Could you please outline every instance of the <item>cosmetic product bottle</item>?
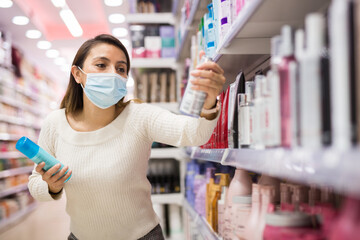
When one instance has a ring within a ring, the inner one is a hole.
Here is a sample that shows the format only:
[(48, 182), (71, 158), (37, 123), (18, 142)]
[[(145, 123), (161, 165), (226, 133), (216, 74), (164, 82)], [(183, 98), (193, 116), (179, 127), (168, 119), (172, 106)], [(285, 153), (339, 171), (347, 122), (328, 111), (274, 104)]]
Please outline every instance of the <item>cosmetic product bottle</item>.
[(238, 94), (244, 94), (245, 92), (245, 78), (243, 72), (241, 72), (237, 75), (236, 79), (234, 83), (230, 85), (230, 91), (228, 111), (229, 111), (228, 120), (228, 147), (231, 148), (239, 148), (239, 142), (238, 144), (239, 134), (239, 123), (238, 114), (239, 110), (238, 103)]
[[(274, 186), (266, 185), (260, 185), (260, 189), (261, 203), (259, 219), (258, 226), (257, 230), (255, 234), (255, 239), (257, 239), (261, 240), (263, 235), (264, 229), (266, 224), (265, 221), (266, 215), (268, 212), (269, 208), (269, 204), (275, 205), (274, 204), (276, 203), (275, 198), (276, 195)], [(274, 210), (275, 209), (271, 210), (274, 211)]]
[[(360, 64), (360, 30), (359, 32), (360, 26), (360, 2), (356, 0), (355, 5), (355, 17), (354, 15), (355, 21), (355, 25), (354, 29), (356, 29), (355, 44), (356, 50), (356, 57), (355, 66), (359, 66)], [(356, 98), (357, 106), (357, 141), (359, 146), (360, 144), (360, 68), (356, 67), (357, 72), (356, 73), (356, 92), (357, 100)]]
[(272, 109), (270, 117), (272, 125), (270, 141), (267, 146), (271, 147), (280, 146), (281, 142), (281, 122), (280, 99), (280, 84), (279, 69), (279, 65), (281, 61), (281, 44), (282, 40), (281, 36), (276, 36), (271, 39), (271, 70), (267, 72), (268, 86), (271, 97)]
[(239, 107), (239, 114), (238, 121), (239, 121), (238, 125), (240, 126), (239, 131), (239, 147), (242, 148), (249, 148), (253, 142), (253, 109), (254, 107), (251, 101), (248, 101), (248, 95), (246, 94), (240, 94), (238, 95)]
[(262, 174), (258, 182), (259, 185), (273, 186), (275, 190), (275, 199), (276, 203), (280, 202), (280, 180), (276, 178), (266, 175)]
[[(59, 170), (63, 169), (64, 165), (54, 157), (38, 145), (26, 137), (21, 137), (17, 142), (15, 148), (22, 153), (32, 161), (37, 164), (39, 164), (42, 162), (46, 163), (43, 169), (45, 172), (57, 164), (60, 164), (61, 166)], [(65, 183), (71, 178), (72, 174), (65, 180)], [(62, 177), (66, 175), (68, 173), (69, 169), (64, 173)]]
[(207, 7), (209, 12), (207, 15), (207, 48), (206, 55), (210, 57), (212, 57), (215, 55), (216, 47), (217, 47), (216, 38), (215, 33), (216, 35), (214, 24), (214, 18), (213, 5), (211, 2)]
[[(215, 232), (218, 232), (218, 201), (220, 200), (221, 194), (223, 191), (225, 195), (226, 194), (229, 184), (229, 175), (227, 174), (222, 173), (218, 173), (214, 175), (220, 177), (219, 184), (214, 184), (212, 189), (213, 195), (212, 193), (211, 200), (210, 221), (209, 223), (212, 227)], [(222, 213), (224, 213), (224, 209), (221, 209)]]
[(350, 0), (333, 0), (329, 9), (329, 37), (331, 53), (330, 59), (331, 79), (331, 92), (332, 100), (331, 98), (332, 113), (331, 111), (332, 119), (332, 143), (333, 147), (339, 150), (348, 150), (351, 146), (351, 138), (352, 134), (351, 121), (351, 98), (349, 97), (351, 76), (350, 71), (350, 55), (349, 51), (350, 35), (349, 17), (350, 15), (349, 8)]
[(214, 180), (215, 168), (207, 168), (206, 170), (205, 181), (199, 186), (199, 190), (198, 191), (195, 195), (195, 210), (202, 216), (206, 218), (206, 209), (208, 209), (207, 190), (207, 186), (210, 182), (211, 177)]
[(234, 196), (233, 199), (233, 204), (231, 218), (231, 231), (233, 235), (231, 239), (245, 239), (245, 229), (251, 210), (251, 203), (252, 199), (251, 195), (247, 196)]
[[(183, 114), (194, 117), (199, 117), (201, 113), (207, 94), (205, 92), (201, 91), (193, 90), (192, 87), (193, 86), (191, 82), (191, 81), (195, 78), (190, 75), (189, 79), (180, 107), (180, 112)], [(211, 61), (211, 59), (205, 56), (203, 56), (199, 64), (201, 64), (205, 62)]]
[(279, 211), (275, 212), (266, 214), (266, 226), (264, 232), (263, 239), (266, 240), (292, 239), (324, 239), (320, 230), (314, 230), (311, 226), (311, 218), (309, 215), (299, 212), (284, 212)]
[(245, 231), (244, 238), (247, 239), (255, 239), (256, 235), (256, 232), (259, 231), (259, 226), (260, 206), (260, 185), (256, 184), (252, 184), (252, 196), (251, 211), (246, 223), (245, 227)]
[(228, 194), (229, 184), (229, 179), (228, 175), (224, 175), (223, 180), (220, 180), (220, 185), (222, 185), (221, 196), (218, 202), (218, 230), (219, 236), (226, 237), (224, 236), (225, 232), (226, 223), (225, 221), (226, 205), (227, 207), (226, 199)]
[(301, 145), (306, 148), (317, 149), (322, 146), (322, 132), (321, 99), (321, 54), (324, 44), (324, 30), (325, 24), (323, 16), (320, 14), (310, 14), (305, 18), (306, 34), (306, 49), (301, 59), (299, 60), (300, 64), (300, 97), (301, 101), (300, 108), (300, 126)]
[(225, 219), (226, 225), (228, 230), (225, 232), (227, 232), (230, 239), (234, 239), (232, 228), (234, 217), (232, 217), (233, 209), (232, 211), (233, 203), (233, 198), (236, 196), (246, 196), (251, 195), (252, 180), (247, 171), (242, 169), (236, 169), (235, 172), (234, 176), (229, 186), (228, 193), (226, 197), (226, 204)]
[(263, 149), (264, 147), (262, 136), (263, 136), (262, 119), (263, 121), (262, 114), (264, 108), (263, 105), (264, 103), (262, 95), (262, 82), (266, 80), (264, 75), (256, 75), (255, 78), (255, 92), (254, 97), (252, 101), (254, 105), (253, 124), (253, 142), (251, 146), (251, 148), (258, 149)]
[(213, 190), (215, 183), (215, 171), (216, 170), (210, 172), (210, 174), (212, 174), (208, 181), (206, 188), (206, 218), (208, 223), (210, 224), (211, 220), (211, 210), (212, 202), (211, 202), (214, 196), (214, 190)]
[(294, 71), (294, 69), (290, 67), (292, 63), (295, 63), (294, 53), (293, 46), (292, 31), (290, 26), (287, 25), (282, 28), (281, 37), (282, 35), (281, 52), (282, 59), (278, 67), (280, 79), (281, 111), (281, 142), (283, 147), (291, 147), (292, 145), (291, 141), (292, 137), (292, 130), (291, 101), (291, 82), (294, 82), (290, 79), (295, 75), (290, 71)]
[(230, 87), (228, 87), (225, 94), (224, 103), (222, 104), (224, 111), (222, 111), (221, 120), (221, 135), (220, 140), (221, 138), (220, 148), (227, 148), (228, 146), (228, 113), (229, 101)]
[(174, 204), (170, 204), (169, 207), (169, 228), (170, 238), (176, 240), (182, 240), (183, 238), (183, 234), (181, 216), (181, 210), (180, 206)]

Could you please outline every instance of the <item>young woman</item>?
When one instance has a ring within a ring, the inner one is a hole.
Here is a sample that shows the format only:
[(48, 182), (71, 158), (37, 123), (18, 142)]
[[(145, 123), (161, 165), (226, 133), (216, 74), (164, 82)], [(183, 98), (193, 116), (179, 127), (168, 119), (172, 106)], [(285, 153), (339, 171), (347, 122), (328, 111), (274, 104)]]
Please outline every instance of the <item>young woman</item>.
[[(216, 124), (220, 107), (215, 99), (223, 87), (225, 80), (222, 69), (215, 63), (204, 63), (191, 73), (195, 78), (194, 89), (204, 91), (208, 94), (201, 117), (198, 119), (174, 114), (160, 108), (145, 104), (123, 101), (126, 94), (126, 82), (130, 67), (130, 60), (126, 49), (116, 37), (103, 34), (85, 42), (78, 51), (72, 65), (69, 85), (59, 110), (52, 112), (44, 121), (39, 138), (39, 145), (67, 166), (60, 170), (59, 164), (44, 172), (44, 162), (36, 166), (29, 179), (29, 189), (33, 197), (40, 201), (48, 201), (60, 198), (64, 189), (66, 193), (67, 203), (66, 210), (71, 219), (71, 233), (68, 239), (94, 240), (145, 239), (163, 239), (162, 231), (157, 217), (152, 208), (151, 195), (151, 186), (146, 176), (152, 143), (154, 141), (176, 146), (199, 146), (208, 141)], [(68, 182), (64, 182), (71, 174), (72, 176)], [(69, 168), (68, 174), (64, 175)]]

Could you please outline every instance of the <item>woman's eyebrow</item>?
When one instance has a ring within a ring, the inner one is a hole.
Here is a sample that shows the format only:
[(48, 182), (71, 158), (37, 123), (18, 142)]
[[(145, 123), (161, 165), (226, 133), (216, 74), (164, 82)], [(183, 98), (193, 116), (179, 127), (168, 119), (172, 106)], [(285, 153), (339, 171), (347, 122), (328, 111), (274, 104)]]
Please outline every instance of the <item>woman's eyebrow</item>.
[[(93, 59), (95, 61), (101, 59), (99, 60), (104, 60), (109, 62), (111, 60), (106, 57), (102, 56), (101, 57), (97, 57)], [(123, 64), (127, 65), (127, 62), (123, 60), (119, 60), (121, 61), (117, 61), (117, 63)]]

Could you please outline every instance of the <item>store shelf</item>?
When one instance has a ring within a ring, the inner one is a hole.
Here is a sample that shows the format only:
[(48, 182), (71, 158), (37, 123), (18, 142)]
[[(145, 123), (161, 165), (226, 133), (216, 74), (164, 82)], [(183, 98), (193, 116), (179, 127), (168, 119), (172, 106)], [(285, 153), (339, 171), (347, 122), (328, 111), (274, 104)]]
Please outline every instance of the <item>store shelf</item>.
[(10, 98), (2, 96), (0, 96), (0, 102), (11, 106), (17, 108), (24, 110), (29, 111), (35, 114), (40, 114), (39, 110), (36, 108), (17, 100)]
[(26, 184), (18, 185), (20, 186), (13, 187), (9, 189), (1, 191), (0, 194), (0, 198), (1, 198), (17, 193), (28, 189), (27, 182)]
[(16, 151), (12, 151), (10, 152), (0, 152), (0, 159), (4, 159), (19, 158), (24, 158), (25, 156), (20, 152)]
[(30, 127), (36, 129), (40, 129), (40, 126), (38, 125), (26, 122), (24, 119), (17, 117), (9, 116), (1, 114), (0, 115), (0, 122), (6, 122), (12, 124), (19, 125), (27, 127)]
[(171, 103), (149, 103), (149, 104), (160, 107), (161, 108), (163, 108), (175, 113), (178, 113), (179, 111), (179, 104), (177, 102), (173, 102)]
[(213, 231), (209, 225), (204, 218), (199, 215), (185, 199), (183, 205), (185, 209), (189, 214), (198, 227), (198, 230), (203, 239), (208, 240), (218, 240), (220, 239), (218, 235), (215, 233)]
[(134, 14), (127, 14), (126, 17), (126, 21), (130, 24), (168, 24), (172, 25), (175, 23), (175, 19), (173, 14), (171, 13), (136, 13)]
[(174, 58), (133, 58), (131, 63), (131, 67), (134, 68), (168, 68), (175, 69), (177, 68), (177, 64)]
[(289, 150), (281, 148), (264, 150), (242, 149), (215, 149), (213, 150), (196, 148), (192, 150), (191, 156), (197, 159), (212, 161), (216, 158), (218, 163), (257, 172), (306, 184), (315, 184), (321, 186), (327, 186), (332, 188), (339, 193), (344, 193), (360, 197), (360, 149), (353, 149), (346, 152), (339, 152), (333, 149), (322, 149), (318, 151), (314, 151), (302, 149)]
[(11, 134), (5, 133), (0, 133), (0, 141), (16, 141), (22, 137), (23, 136)]
[(182, 150), (174, 147), (175, 148), (155, 148), (151, 149), (151, 154), (150, 158), (156, 159), (167, 158), (165, 159), (172, 158), (180, 160), (184, 158), (183, 157), (184, 154)]
[(324, 11), (331, 1), (332, 0), (304, 0), (300, 1), (292, 0), (252, 0), (241, 10), (235, 21), (232, 25), (229, 31), (224, 37), (223, 41), (218, 46), (217, 53), (213, 59), (217, 62), (223, 54), (270, 54), (270, 38), (280, 33), (281, 27), (286, 24), (290, 25), (295, 29), (303, 26), (305, 17), (309, 13), (320, 11)]
[(190, 48), (191, 36), (195, 34), (198, 30), (198, 27), (199, 21), (207, 11), (207, 7), (208, 1), (194, 0), (193, 0), (191, 6), (191, 8), (189, 16), (185, 23), (183, 32), (181, 34), (180, 39), (177, 50), (176, 56), (176, 60), (178, 61), (183, 58), (190, 55)]
[(35, 168), (32, 166), (27, 166), (25, 167), (21, 167), (13, 169), (6, 170), (0, 171), (0, 178), (4, 178), (17, 175), (29, 173)]
[(36, 203), (32, 203), (24, 209), (10, 216), (10, 218), (7, 218), (0, 221), (0, 232), (6, 229), (7, 229), (14, 224), (15, 224), (22, 219), (27, 215), (33, 211), (37, 206), (37, 204)]
[(174, 193), (172, 194), (157, 194), (151, 195), (151, 199), (153, 204), (173, 204), (182, 205), (183, 203), (184, 198), (182, 194), (180, 193)]

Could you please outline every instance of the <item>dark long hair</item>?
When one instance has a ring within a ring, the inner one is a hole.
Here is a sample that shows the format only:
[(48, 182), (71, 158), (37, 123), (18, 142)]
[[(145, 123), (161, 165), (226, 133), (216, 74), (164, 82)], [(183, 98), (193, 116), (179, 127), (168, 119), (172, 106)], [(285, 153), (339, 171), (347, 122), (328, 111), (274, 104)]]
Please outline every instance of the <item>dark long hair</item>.
[[(110, 44), (121, 49), (124, 53), (126, 57), (127, 63), (127, 74), (129, 73), (130, 67), (130, 59), (127, 51), (124, 45), (116, 38), (111, 35), (107, 34), (102, 34), (95, 37), (84, 42), (77, 52), (77, 53), (73, 61), (72, 66), (78, 66), (83, 69), (83, 65), (91, 49), (97, 45), (97, 44), (104, 43)], [(65, 108), (66, 113), (75, 113), (83, 108), (83, 91), (81, 86), (75, 80), (74, 76), (70, 72), (70, 78), (68, 87), (64, 97), (61, 103), (60, 108)], [(127, 101), (125, 104), (123, 98), (116, 105), (123, 108), (129, 103)]]

